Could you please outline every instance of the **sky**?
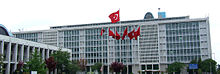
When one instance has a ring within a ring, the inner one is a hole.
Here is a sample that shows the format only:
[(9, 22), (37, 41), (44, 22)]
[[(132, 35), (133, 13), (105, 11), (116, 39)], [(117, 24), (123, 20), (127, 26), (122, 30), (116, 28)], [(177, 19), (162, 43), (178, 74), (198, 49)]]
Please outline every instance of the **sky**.
[(52, 26), (70, 25), (79, 24), (99, 23), (104, 22), (110, 22), (110, 19), (108, 17), (110, 13), (115, 12), (120, 9), (120, 20), (122, 21), (143, 19), (145, 14), (148, 12), (152, 12), (155, 18), (157, 16), (158, 8), (161, 8), (161, 11), (165, 11), (167, 17), (190, 16), (190, 18), (202, 18), (209, 17), (211, 39), (212, 53), (213, 59), (220, 63), (220, 34), (218, 34), (220, 31), (220, 23), (219, 19), (220, 15), (220, 5), (218, 0), (0, 0), (0, 23), (7, 27), (6, 28), (12, 32), (17, 32), (20, 30), (24, 31), (39, 30), (43, 30), (48, 29)]

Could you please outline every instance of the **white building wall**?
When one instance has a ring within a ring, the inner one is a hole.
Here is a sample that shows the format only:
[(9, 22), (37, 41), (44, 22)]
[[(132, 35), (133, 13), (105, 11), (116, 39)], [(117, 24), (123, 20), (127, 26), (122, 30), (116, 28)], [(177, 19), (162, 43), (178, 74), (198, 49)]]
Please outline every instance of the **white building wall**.
[[(10, 74), (14, 72), (14, 70), (16, 70), (18, 62), (21, 61), (25, 62), (29, 61), (30, 57), (30, 56), (33, 52), (35, 48), (37, 48), (40, 54), (41, 52), (42, 54), (43, 59), (49, 58), (49, 51), (56, 51), (60, 48), (58, 47), (57, 47), (49, 45), (38, 43), (30, 41), (20, 39), (12, 37), (11, 37), (0, 35), (0, 48), (1, 54), (3, 54), (5, 57), (5, 59), (3, 63), (7, 66), (5, 66), (5, 72), (3, 73), (8, 74)], [(62, 48), (62, 51), (66, 51), (70, 53), (71, 53), (71, 50), (69, 49)], [(46, 53), (45, 55), (45, 51), (47, 51)], [(5, 53), (2, 53), (3, 51)], [(31, 48), (33, 49), (30, 49)]]

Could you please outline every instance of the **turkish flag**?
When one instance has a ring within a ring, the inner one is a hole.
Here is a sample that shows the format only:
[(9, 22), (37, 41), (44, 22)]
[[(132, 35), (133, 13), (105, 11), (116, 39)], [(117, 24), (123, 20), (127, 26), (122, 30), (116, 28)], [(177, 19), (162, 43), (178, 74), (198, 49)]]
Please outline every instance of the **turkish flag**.
[(111, 37), (115, 38), (115, 35), (110, 29), (109, 27), (109, 36), (113, 36)]
[(116, 23), (116, 22), (120, 21), (119, 13), (119, 9), (118, 11), (113, 13), (109, 15), (109, 19), (110, 18), (112, 23)]
[(134, 35), (136, 41), (137, 39), (137, 37), (140, 36), (140, 25), (135, 33), (134, 31)]
[(129, 36), (130, 40), (134, 38), (135, 36), (134, 35), (135, 29), (132, 29), (134, 30), (128, 33), (128, 38)]
[(101, 37), (105, 31), (102, 27), (101, 32)]
[(127, 26), (126, 29), (124, 31), (122, 38), (123, 41), (125, 37), (128, 33), (127, 32)]
[(115, 39), (118, 40), (120, 39), (120, 35), (118, 34), (117, 30), (115, 30), (116, 34)]

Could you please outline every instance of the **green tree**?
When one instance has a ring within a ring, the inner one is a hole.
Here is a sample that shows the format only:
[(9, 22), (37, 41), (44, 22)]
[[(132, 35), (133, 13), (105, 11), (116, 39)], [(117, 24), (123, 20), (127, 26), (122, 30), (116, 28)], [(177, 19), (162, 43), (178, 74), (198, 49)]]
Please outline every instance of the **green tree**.
[(201, 65), (202, 63), (201, 70), (204, 72), (213, 72), (211, 73), (216, 74), (216, 66), (217, 62), (211, 59), (207, 59), (203, 61), (202, 61)]
[(97, 70), (99, 74), (101, 74), (100, 68), (101, 70), (102, 66), (102, 63), (95, 63), (95, 64), (91, 66), (91, 67), (93, 71), (96, 70)]
[(56, 63), (56, 67), (58, 70), (58, 74), (61, 74), (62, 71), (68, 71), (68, 67), (66, 66), (68, 66), (70, 62), (69, 57), (70, 59), (70, 53), (69, 53), (65, 51), (61, 51), (61, 49), (59, 49), (59, 50), (53, 53), (52, 56), (53, 56), (55, 61), (57, 64)]
[(71, 61), (67, 67), (67, 71), (68, 69), (69, 74), (76, 74), (76, 72), (80, 70), (80, 68), (77, 62), (78, 61), (72, 61), (72, 63)]
[(168, 66), (167, 71), (168, 73), (172, 73), (175, 72), (176, 74), (181, 72), (181, 69), (184, 68), (185, 64), (179, 62), (175, 62), (169, 65)]
[(218, 63), (217, 68), (218, 66), (217, 70), (217, 74), (220, 74), (220, 65)]
[(32, 58), (29, 58), (31, 59), (27, 62), (28, 63), (24, 65), (23, 70), (26, 71), (30, 72), (31, 71), (36, 71), (40, 74), (46, 74), (47, 69), (46, 66), (45, 62), (44, 61), (41, 57), (37, 52), (37, 50), (35, 50), (35, 51)]
[(4, 63), (3, 62), (4, 59), (2, 54), (0, 54), (0, 73), (2, 73)]
[(202, 74), (202, 70), (199, 68), (197, 72), (199, 73), (197, 74)]

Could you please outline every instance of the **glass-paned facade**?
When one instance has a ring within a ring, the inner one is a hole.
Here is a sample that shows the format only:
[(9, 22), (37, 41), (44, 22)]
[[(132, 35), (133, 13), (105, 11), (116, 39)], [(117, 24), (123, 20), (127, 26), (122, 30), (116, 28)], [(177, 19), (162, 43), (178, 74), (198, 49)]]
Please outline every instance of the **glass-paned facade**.
[(36, 42), (38, 42), (39, 37), (38, 39), (38, 33), (27, 33), (25, 34), (16, 34), (15, 37), (18, 38), (24, 39)]
[(167, 49), (167, 61), (170, 62), (174, 62), (178, 61), (179, 62), (183, 62), (187, 61), (196, 60), (200, 58), (201, 57), (200, 46), (200, 40), (199, 27), (199, 23), (197, 22), (183, 22), (179, 23), (172, 23), (166, 24), (166, 39), (167, 45), (166, 43)]

